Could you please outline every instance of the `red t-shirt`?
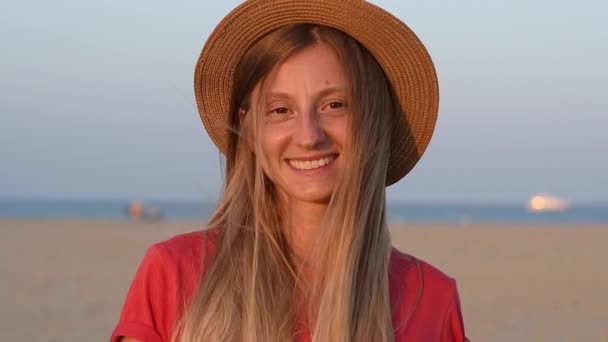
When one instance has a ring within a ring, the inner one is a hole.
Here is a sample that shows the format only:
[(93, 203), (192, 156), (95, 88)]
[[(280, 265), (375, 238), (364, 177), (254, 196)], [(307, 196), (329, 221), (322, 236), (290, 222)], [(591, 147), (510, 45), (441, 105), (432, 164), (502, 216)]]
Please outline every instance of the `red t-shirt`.
[[(193, 292), (200, 277), (200, 271), (208, 268), (214, 253), (218, 230), (207, 230), (180, 235), (152, 246), (148, 250), (132, 282), (118, 323), (111, 337), (111, 342), (118, 342), (121, 337), (129, 336), (144, 342), (170, 342), (175, 325)], [(458, 294), (455, 281), (432, 266), (397, 250), (393, 249), (390, 256), (389, 273), (389, 290), (395, 341), (468, 341), (465, 336)], [(293, 336), (297, 342), (310, 341), (310, 332)]]

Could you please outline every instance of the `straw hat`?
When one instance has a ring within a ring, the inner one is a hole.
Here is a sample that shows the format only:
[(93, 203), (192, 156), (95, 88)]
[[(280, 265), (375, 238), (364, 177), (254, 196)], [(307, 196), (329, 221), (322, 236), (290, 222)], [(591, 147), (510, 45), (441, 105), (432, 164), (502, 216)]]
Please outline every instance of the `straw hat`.
[(282, 26), (298, 23), (310, 23), (329, 26), (347, 33), (368, 49), (383, 69), (399, 99), (405, 120), (396, 124), (399, 132), (393, 135), (386, 185), (393, 184), (407, 174), (418, 161), (428, 145), (435, 127), (437, 117), (439, 96), (437, 76), (431, 59), (426, 49), (413, 32), (400, 20), (381, 8), (362, 0), (249, 0), (238, 6), (219, 23), (206, 42), (196, 65), (194, 84), (197, 105), (202, 121), (212, 140), (222, 152), (226, 152), (228, 140), (229, 112), (235, 69), (241, 58), (249, 46), (268, 33)]

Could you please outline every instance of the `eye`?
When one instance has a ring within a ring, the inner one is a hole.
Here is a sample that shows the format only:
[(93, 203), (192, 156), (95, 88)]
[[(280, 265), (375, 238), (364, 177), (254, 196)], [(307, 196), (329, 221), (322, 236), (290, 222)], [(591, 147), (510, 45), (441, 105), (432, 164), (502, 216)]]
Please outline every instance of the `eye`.
[(289, 111), (289, 109), (285, 107), (277, 107), (279, 108), (275, 108), (270, 111), (271, 114), (287, 114)]
[(328, 110), (338, 110), (342, 109), (346, 107), (346, 105), (344, 102), (338, 101), (332, 101), (325, 105), (323, 109)]

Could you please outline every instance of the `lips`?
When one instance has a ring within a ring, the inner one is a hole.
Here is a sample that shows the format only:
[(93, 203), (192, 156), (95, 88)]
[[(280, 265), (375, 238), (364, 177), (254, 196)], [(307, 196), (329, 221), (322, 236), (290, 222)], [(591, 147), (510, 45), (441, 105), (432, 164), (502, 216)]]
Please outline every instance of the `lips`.
[(310, 170), (317, 169), (324, 166), (331, 164), (335, 159), (337, 155), (327, 156), (322, 158), (311, 160), (307, 160), (289, 159), (288, 161), (291, 166), (296, 169), (301, 170)]

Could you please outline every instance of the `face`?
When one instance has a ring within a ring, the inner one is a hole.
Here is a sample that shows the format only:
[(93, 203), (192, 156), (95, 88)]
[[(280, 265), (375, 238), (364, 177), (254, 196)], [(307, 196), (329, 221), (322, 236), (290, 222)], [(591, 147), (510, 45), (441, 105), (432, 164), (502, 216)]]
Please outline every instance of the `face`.
[(343, 154), (345, 146), (348, 125), (347, 82), (343, 67), (332, 49), (325, 44), (316, 44), (292, 56), (274, 70), (264, 84), (265, 96), (260, 97), (258, 88), (252, 95), (252, 104), (261, 110), (258, 114), (262, 116), (263, 126), (259, 136), (264, 159), (263, 166), (265, 172), (274, 183), (281, 198), (293, 203), (295, 201), (303, 202), (328, 203), (338, 179), (346, 167)]

